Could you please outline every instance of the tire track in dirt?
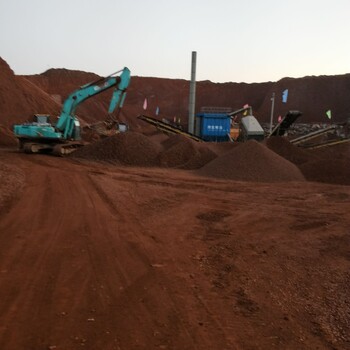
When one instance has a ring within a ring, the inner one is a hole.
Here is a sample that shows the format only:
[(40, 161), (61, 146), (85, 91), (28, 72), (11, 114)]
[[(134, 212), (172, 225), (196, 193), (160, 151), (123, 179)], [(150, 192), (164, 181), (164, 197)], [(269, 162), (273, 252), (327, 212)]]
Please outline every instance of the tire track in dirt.
[[(185, 281), (176, 277), (175, 282), (170, 282), (144, 236), (146, 229), (132, 208), (132, 199), (127, 194), (108, 201), (109, 196), (100, 191), (88, 175), (64, 160), (55, 160), (55, 167), (50, 167), (51, 159), (40, 161), (28, 158), (21, 164), (27, 173), (28, 180), (22, 200), (15, 205), (0, 224), (0, 232), (7, 232), (0, 239), (5, 242), (1, 251), (2, 281), (0, 291), (0, 304), (2, 331), (0, 337), (1, 349), (24, 348), (44, 348), (51, 346), (70, 348), (83, 345), (87, 348), (144, 348), (148, 346), (165, 346), (196, 349), (201, 338), (205, 333), (196, 331), (191, 324), (191, 318), (183, 319), (188, 307), (195, 308), (195, 305), (183, 305), (184, 292), (177, 292), (176, 283)], [(182, 334), (174, 338), (173, 333)]]
[(15, 203), (0, 220), (0, 349), (80, 349), (229, 349), (332, 348), (346, 344), (348, 315), (347, 310), (349, 256), (347, 247), (349, 220), (349, 190), (345, 187), (310, 183), (268, 184), (201, 179), (182, 172), (170, 170), (113, 167), (91, 163), (82, 164), (65, 159), (15, 154), (10, 159), (26, 173), (27, 181), (21, 200)]
[[(38, 171), (30, 174), (28, 184), (23, 195), (23, 199), (17, 203), (7, 217), (1, 224), (0, 231), (7, 232), (5, 254), (2, 255), (1, 266), (5, 267), (1, 292), (6, 294), (2, 299), (1, 308), (3, 317), (7, 320), (8, 327), (1, 338), (1, 344), (6, 344), (6, 341), (18, 336), (18, 330), (11, 330), (11, 324), (31, 322), (31, 317), (42, 314), (50, 314), (49, 310), (53, 300), (50, 295), (53, 286), (52, 281), (60, 272), (60, 259), (57, 259), (56, 244), (61, 237), (64, 230), (65, 207), (55, 208), (54, 203), (55, 192), (60, 186), (58, 177), (53, 187), (51, 178), (46, 171)], [(36, 320), (41, 331), (45, 334), (48, 329), (45, 322)], [(29, 265), (32, 273), (24, 275), (22, 271)], [(30, 337), (30, 332), (26, 332), (23, 326), (25, 339)], [(22, 240), (24, 244), (18, 244), (18, 238)], [(33, 305), (37, 306), (33, 310)]]
[[(198, 323), (203, 324), (200, 320), (196, 322), (195, 318), (206, 320), (206, 324), (217, 325), (212, 327), (210, 339), (206, 339), (206, 343), (211, 342), (213, 338), (213, 334), (217, 334), (216, 338), (225, 339), (230, 348), (235, 347), (225, 334), (220, 320), (211, 306), (205, 304), (204, 298), (199, 297), (200, 293), (193, 289), (193, 279), (186, 272), (184, 265), (189, 261), (176, 260), (173, 252), (177, 250), (173, 248), (174, 243), (166, 239), (171, 233), (181, 235), (180, 231), (177, 232), (171, 229), (173, 222), (169, 222), (167, 228), (170, 232), (162, 236), (162, 232), (154, 232), (152, 228), (154, 223), (161, 218), (153, 218), (149, 211), (145, 210), (145, 206), (150, 204), (149, 187), (151, 192), (155, 185), (148, 182), (142, 185), (142, 189), (135, 185), (136, 181), (129, 177), (129, 187), (124, 181), (120, 184), (113, 176), (111, 180), (114, 182), (113, 190), (108, 188), (110, 182), (106, 183), (105, 178), (94, 176), (100, 188), (99, 192), (103, 198), (109, 197), (108, 203), (112, 202), (112, 210), (116, 210), (116, 203), (123, 203), (117, 211), (124, 219), (129, 235), (134, 241), (133, 245), (138, 252), (148, 257), (147, 264), (153, 267), (150, 278), (153, 283), (144, 283), (147, 287), (146, 297), (153, 306), (153, 310), (158, 316), (165, 312), (161, 308), (168, 309), (168, 315), (177, 315), (182, 321), (177, 323), (177, 331), (179, 340), (187, 334), (188, 338), (184, 338), (180, 344), (192, 344), (194, 349), (200, 339), (209, 338), (204, 326), (202, 331), (198, 331)], [(161, 201), (162, 205), (161, 211), (165, 211), (164, 215), (168, 217), (166, 203), (170, 204), (168, 210), (173, 210), (174, 205), (186, 201), (188, 195), (185, 191), (185, 196), (179, 196), (166, 189), (164, 194), (167, 200)], [(157, 284), (169, 286), (165, 289), (156, 288)], [(150, 317), (149, 322), (154, 324), (154, 317)], [(157, 188), (156, 193), (160, 194), (160, 189)], [(154, 295), (159, 296), (154, 301)], [(152, 256), (151, 263), (148, 258)], [(189, 293), (193, 298), (187, 297)], [(149, 315), (153, 315), (151, 309)], [(187, 258), (191, 255), (189, 251)], [(161, 189), (167, 186), (160, 186)]]

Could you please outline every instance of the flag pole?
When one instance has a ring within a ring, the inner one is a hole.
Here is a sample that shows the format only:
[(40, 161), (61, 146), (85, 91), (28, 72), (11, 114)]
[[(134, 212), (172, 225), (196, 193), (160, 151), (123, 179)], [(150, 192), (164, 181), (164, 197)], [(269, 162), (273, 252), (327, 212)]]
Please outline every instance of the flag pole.
[(273, 91), (271, 100), (272, 102), (271, 109), (270, 124), (270, 135), (272, 131), (273, 116), (274, 110), (275, 97), (275, 94)]

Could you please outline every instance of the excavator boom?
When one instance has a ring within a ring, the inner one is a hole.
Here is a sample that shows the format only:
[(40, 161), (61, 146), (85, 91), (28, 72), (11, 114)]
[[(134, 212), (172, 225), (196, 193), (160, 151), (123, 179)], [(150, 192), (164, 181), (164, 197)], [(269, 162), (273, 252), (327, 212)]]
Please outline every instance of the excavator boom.
[(115, 87), (108, 112), (111, 113), (118, 107), (122, 107), (124, 100), (125, 93), (130, 81), (130, 70), (126, 67), (120, 72), (122, 72), (120, 76), (116, 76), (120, 71), (106, 77), (97, 80), (84, 86), (70, 94), (64, 102), (61, 114), (56, 125), (56, 129), (60, 130), (63, 134), (64, 139), (72, 136), (74, 121), (74, 115), (77, 108), (84, 101), (100, 93), (113, 87)]

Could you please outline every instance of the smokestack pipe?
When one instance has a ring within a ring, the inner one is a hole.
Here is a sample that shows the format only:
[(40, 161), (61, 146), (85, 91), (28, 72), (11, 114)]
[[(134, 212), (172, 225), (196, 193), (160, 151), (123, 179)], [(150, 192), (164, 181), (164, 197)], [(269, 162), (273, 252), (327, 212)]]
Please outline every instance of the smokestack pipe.
[(196, 84), (196, 51), (193, 51), (192, 54), (191, 76), (190, 86), (189, 107), (188, 129), (188, 132), (194, 134), (194, 124), (195, 108), (195, 104)]

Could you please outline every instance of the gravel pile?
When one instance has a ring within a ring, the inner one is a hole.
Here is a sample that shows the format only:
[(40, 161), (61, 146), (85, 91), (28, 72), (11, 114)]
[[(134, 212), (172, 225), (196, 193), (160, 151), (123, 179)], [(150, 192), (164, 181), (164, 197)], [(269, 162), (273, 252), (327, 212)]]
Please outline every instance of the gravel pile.
[(207, 144), (194, 141), (188, 138), (181, 135), (173, 135), (163, 142), (164, 151), (160, 153), (158, 160), (159, 160), (159, 166), (165, 167), (169, 167), (185, 169), (191, 170), (200, 168), (218, 156), (213, 151), (208, 148)]
[(125, 133), (122, 133), (108, 137), (97, 142), (83, 147), (71, 154), (71, 157), (109, 163), (118, 165), (141, 166), (145, 166), (145, 167), (157, 165), (157, 157), (161, 149), (160, 145), (151, 141), (148, 137), (142, 134), (134, 132), (129, 132)]
[(244, 181), (267, 182), (301, 181), (305, 180), (301, 172), (294, 164), (283, 158), (262, 144), (255, 141), (251, 140), (236, 147), (232, 150), (220, 156), (209, 163), (199, 170), (198, 174), (209, 177), (215, 177), (233, 180)]
[(271, 137), (266, 140), (265, 143), (267, 147), (278, 154), (282, 157), (297, 165), (305, 163), (318, 159), (317, 155), (307, 150), (301, 148), (289, 142), (286, 138), (282, 137)]
[(349, 159), (344, 158), (340, 159), (332, 159), (327, 158), (313, 161), (303, 164), (299, 167), (302, 172), (307, 180), (310, 181), (320, 182), (333, 184), (344, 185), (350, 185), (350, 166)]
[(315, 181), (334, 184), (350, 185), (350, 171), (349, 162), (350, 158), (349, 145), (340, 146), (337, 152), (336, 147), (320, 150), (305, 150), (291, 144), (287, 139), (280, 137), (271, 138), (262, 143), (253, 140), (243, 143), (199, 143), (180, 135), (167, 136), (162, 134), (148, 136), (135, 132), (128, 132), (115, 135), (101, 140), (81, 148), (70, 155), (73, 157), (119, 165), (150, 167), (151, 166), (196, 170), (199, 175), (240, 181), (265, 182), (307, 181)]
[(286, 139), (282, 137), (273, 137), (266, 140), (266, 145), (272, 150), (291, 162), (297, 165), (303, 174), (307, 181), (311, 181), (320, 182), (343, 185), (350, 185), (350, 168), (349, 164), (350, 158), (350, 143), (339, 144), (335, 146), (318, 148), (319, 149), (303, 149), (292, 144)]

